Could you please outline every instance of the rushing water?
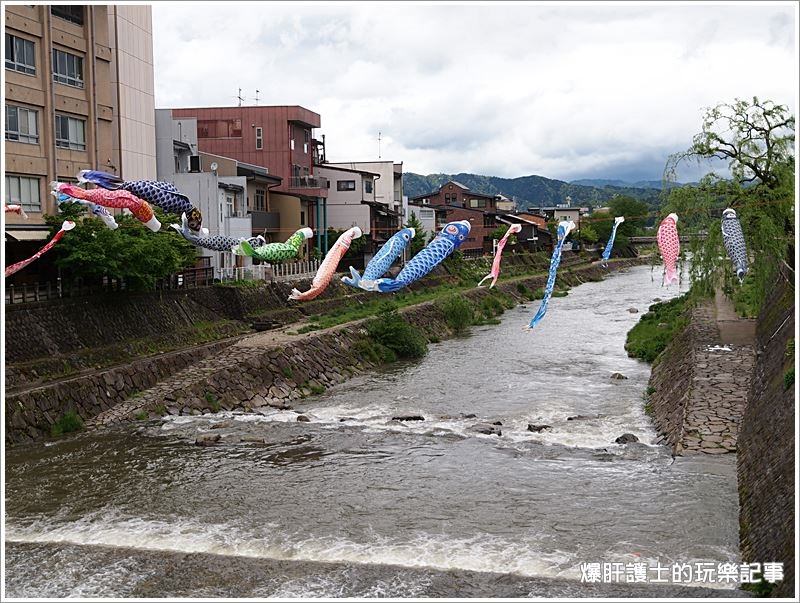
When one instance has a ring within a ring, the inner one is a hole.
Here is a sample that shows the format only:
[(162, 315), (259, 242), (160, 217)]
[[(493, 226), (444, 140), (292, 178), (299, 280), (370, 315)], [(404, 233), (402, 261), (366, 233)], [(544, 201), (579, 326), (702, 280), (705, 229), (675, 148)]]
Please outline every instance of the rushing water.
[[(473, 329), (471, 335), (432, 345), (427, 358), (360, 377), (302, 402), (294, 411), (178, 417), (70, 437), (51, 443), (9, 449), (6, 461), (6, 587), (8, 596), (488, 596), (599, 596), (595, 587), (579, 582), (582, 562), (736, 562), (738, 557), (735, 457), (672, 458), (667, 448), (656, 444), (656, 434), (641, 407), (650, 367), (627, 357), (622, 346), (628, 331), (649, 304), (679, 292), (662, 288), (645, 266), (573, 289), (567, 297), (553, 299), (546, 319), (530, 333), (523, 330), (538, 302), (506, 312), (500, 325)], [(600, 594), (665, 596), (655, 585), (618, 585)], [(195, 438), (216, 424), (223, 440), (213, 448), (194, 446)], [(470, 429), (478, 422), (501, 422), (502, 435), (482, 435)], [(612, 443), (623, 433), (634, 433), (641, 442), (625, 446)], [(421, 415), (424, 421), (392, 421), (397, 415)], [(552, 426), (538, 433), (527, 431), (528, 423)], [(627, 380), (610, 380), (611, 372), (623, 372)]]

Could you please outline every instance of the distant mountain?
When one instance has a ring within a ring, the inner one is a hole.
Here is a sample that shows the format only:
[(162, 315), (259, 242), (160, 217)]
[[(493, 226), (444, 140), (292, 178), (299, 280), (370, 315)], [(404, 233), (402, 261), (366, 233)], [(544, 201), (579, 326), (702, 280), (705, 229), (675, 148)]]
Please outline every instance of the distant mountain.
[[(570, 184), (598, 187), (601, 188), (608, 186), (620, 188), (630, 187), (632, 188), (651, 189), (662, 190), (664, 183), (660, 180), (646, 180), (631, 182), (613, 179), (579, 179), (570, 181)], [(684, 186), (686, 184), (680, 183), (668, 183), (669, 188)]]
[(451, 179), (456, 181), (476, 192), (487, 194), (502, 194), (515, 200), (518, 208), (523, 209), (529, 206), (551, 206), (564, 202), (567, 196), (571, 197), (572, 205), (595, 207), (602, 206), (616, 195), (626, 195), (643, 201), (652, 207), (658, 207), (660, 190), (650, 187), (636, 187), (629, 185), (605, 185), (601, 186), (570, 183), (534, 175), (510, 179), (465, 173), (453, 174), (430, 174), (425, 176), (407, 172), (403, 174), (404, 194), (410, 198), (434, 192)]

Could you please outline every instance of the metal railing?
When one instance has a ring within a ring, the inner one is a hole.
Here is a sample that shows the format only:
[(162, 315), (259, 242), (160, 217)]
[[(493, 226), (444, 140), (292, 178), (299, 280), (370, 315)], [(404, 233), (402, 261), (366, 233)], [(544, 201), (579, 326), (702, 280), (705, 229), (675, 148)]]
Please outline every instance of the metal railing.
[(321, 263), (320, 259), (279, 264), (263, 264), (244, 267), (221, 268), (218, 272), (220, 282), (261, 280), (269, 282), (274, 281), (290, 281), (314, 277)]
[(271, 265), (265, 264), (261, 265), (254, 265), (246, 267), (219, 268), (219, 280), (223, 282), (250, 280), (258, 280), (271, 281), (274, 277)]
[(305, 278), (312, 278), (316, 273), (321, 263), (321, 260), (309, 260), (273, 265), (272, 267), (274, 274), (276, 280), (286, 281), (297, 280)]
[[(7, 284), (4, 298), (5, 304), (24, 304), (66, 298), (86, 297), (124, 291), (129, 289), (124, 279), (109, 277), (104, 277), (101, 281), (86, 283), (81, 277), (71, 281), (59, 278), (54, 281), (33, 283)], [(155, 281), (154, 290), (171, 290), (211, 286), (214, 282), (214, 268), (210, 267), (191, 268)]]

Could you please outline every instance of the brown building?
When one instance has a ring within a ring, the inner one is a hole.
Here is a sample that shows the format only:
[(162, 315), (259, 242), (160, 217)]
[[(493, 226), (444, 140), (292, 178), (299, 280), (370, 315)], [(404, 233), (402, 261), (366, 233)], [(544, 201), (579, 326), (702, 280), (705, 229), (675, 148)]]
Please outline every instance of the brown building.
[[(270, 175), (281, 179), (280, 184), (270, 188), (270, 199), (280, 203), (289, 203), (291, 195), (300, 199), (299, 212), (306, 224), (312, 227), (317, 235), (317, 247), (327, 251), (327, 211), (328, 181), (315, 174), (314, 166), (320, 162), (319, 149), (322, 145), (313, 138), (313, 129), (321, 126), (320, 115), (300, 106), (252, 106), (244, 107), (172, 108), (173, 119), (195, 118), (197, 122), (197, 136), (199, 151), (232, 158), (253, 166), (264, 166)], [(255, 207), (255, 198), (250, 203)]]
[(466, 254), (473, 255), (491, 252), (493, 238), (491, 234), (499, 225), (496, 220), (497, 208), (496, 209), (497, 197), (471, 191), (464, 185), (455, 181), (448, 181), (436, 191), (428, 194), (415, 197), (409, 199), (409, 205), (424, 206), (430, 206), (436, 210), (437, 232), (446, 222), (467, 219), (472, 225), (469, 237), (459, 248)]
[(41, 216), (56, 213), (55, 200), (49, 193), (49, 181), (73, 181), (80, 169), (99, 169), (134, 178), (155, 177), (155, 151), (151, 11), (148, 6), (6, 5), (5, 54), (6, 173), (4, 202), (21, 204), (29, 216), (28, 221), (12, 214), (6, 214), (6, 250), (10, 256), (23, 255), (48, 235)]

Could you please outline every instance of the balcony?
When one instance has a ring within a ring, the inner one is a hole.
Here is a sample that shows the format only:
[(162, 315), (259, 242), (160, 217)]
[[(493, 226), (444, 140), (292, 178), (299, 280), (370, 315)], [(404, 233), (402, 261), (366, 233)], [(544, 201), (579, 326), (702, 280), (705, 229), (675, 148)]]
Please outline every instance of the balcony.
[(299, 177), (291, 177), (289, 180), (289, 188), (298, 189), (328, 189), (328, 179), (323, 177), (303, 176)]
[(252, 230), (280, 230), (280, 212), (275, 212), (253, 211), (250, 213), (252, 220)]

